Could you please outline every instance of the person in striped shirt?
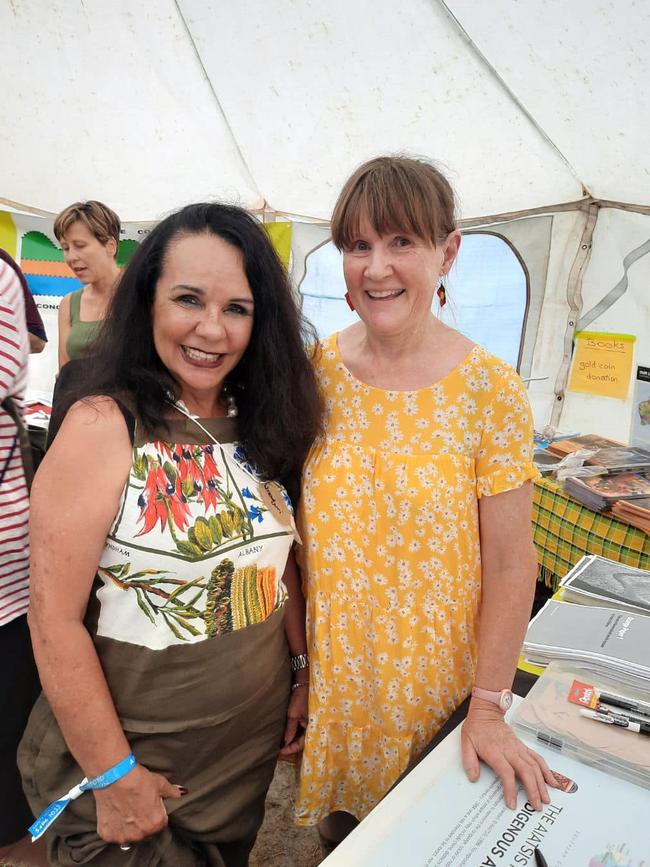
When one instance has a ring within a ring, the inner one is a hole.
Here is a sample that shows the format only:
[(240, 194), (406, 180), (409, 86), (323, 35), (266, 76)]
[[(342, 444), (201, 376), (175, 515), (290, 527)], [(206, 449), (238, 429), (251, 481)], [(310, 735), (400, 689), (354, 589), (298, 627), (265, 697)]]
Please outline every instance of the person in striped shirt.
[(16, 764), (16, 750), (32, 706), (40, 690), (26, 620), (29, 591), (28, 493), (17, 426), (7, 408), (8, 398), (20, 412), (25, 391), (29, 344), (22, 287), (14, 270), (4, 261), (0, 259), (0, 657), (2, 661), (0, 672), (0, 778), (0, 857), (4, 848), (22, 837), (33, 816), (23, 795), (22, 786)]

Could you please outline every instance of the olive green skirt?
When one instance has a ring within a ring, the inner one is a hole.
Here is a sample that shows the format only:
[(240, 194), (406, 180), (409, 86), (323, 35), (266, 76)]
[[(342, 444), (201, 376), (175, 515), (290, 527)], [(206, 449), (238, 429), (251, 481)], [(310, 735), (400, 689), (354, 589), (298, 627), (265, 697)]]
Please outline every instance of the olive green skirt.
[[(157, 653), (164, 664), (136, 709), (133, 691), (126, 685), (129, 709), (114, 701), (132, 750), (141, 765), (190, 790), (182, 798), (165, 801), (170, 821), (166, 830), (125, 852), (97, 836), (94, 795), (88, 791), (70, 804), (47, 832), (51, 865), (93, 864), (97, 867), (245, 867), (264, 815), (264, 800), (272, 778), (283, 734), (290, 686), (289, 656), (283, 629), (283, 610), (277, 611), (264, 622), (188, 648), (173, 647), (157, 652), (96, 638), (99, 652), (113, 697), (119, 694), (118, 674), (137, 679), (139, 655)], [(45, 696), (41, 696), (32, 712), (18, 755), (26, 795), (35, 816), (85, 776), (71, 755)], [(183, 665), (178, 664), (181, 652), (191, 651)], [(203, 706), (195, 690), (207, 693)], [(151, 658), (142, 663), (150, 671)], [(190, 712), (183, 721), (182, 709)]]

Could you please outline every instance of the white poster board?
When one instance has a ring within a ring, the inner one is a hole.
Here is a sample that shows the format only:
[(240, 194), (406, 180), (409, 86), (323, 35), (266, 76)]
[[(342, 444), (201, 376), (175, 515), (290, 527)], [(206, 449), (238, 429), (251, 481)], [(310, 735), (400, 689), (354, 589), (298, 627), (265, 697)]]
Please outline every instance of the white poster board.
[(551, 768), (577, 783), (577, 791), (570, 793), (550, 789), (552, 802), (540, 812), (533, 811), (520, 790), (515, 811), (506, 808), (499, 779), (482, 764), (479, 782), (470, 783), (462, 767), (459, 726), (431, 753), (372, 811), (351, 835), (323, 863), (330, 867), (498, 867), (535, 867), (534, 849), (539, 847), (550, 867), (604, 867), (610, 865), (641, 867), (650, 862), (650, 835), (647, 824), (650, 795), (646, 789), (613, 777), (537, 744), (534, 748), (544, 756)]

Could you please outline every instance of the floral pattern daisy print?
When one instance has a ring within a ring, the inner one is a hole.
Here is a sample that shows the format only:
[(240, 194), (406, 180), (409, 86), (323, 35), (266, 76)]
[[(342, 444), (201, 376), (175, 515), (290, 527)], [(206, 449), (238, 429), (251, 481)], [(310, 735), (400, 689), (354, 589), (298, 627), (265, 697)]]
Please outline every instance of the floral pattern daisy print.
[(478, 498), (511, 490), (538, 475), (532, 460), (532, 422), (525, 390), (515, 371), (479, 346), (439, 383), (414, 391), (388, 391), (361, 383), (343, 366), (335, 335), (324, 342), (317, 371), (327, 400), (327, 431), (314, 445), (305, 467), (298, 525), (303, 541), (301, 565), (307, 601), (308, 635), (311, 669), (310, 713), (296, 813), (299, 824), (313, 824), (334, 810), (345, 810), (360, 818), (365, 817), (470, 692), (475, 668), (481, 577), (478, 517)]

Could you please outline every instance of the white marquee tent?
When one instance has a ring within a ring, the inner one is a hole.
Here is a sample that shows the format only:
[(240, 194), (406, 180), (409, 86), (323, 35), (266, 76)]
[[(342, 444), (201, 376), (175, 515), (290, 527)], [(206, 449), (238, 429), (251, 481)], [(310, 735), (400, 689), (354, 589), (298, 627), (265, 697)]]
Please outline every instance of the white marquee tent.
[(464, 229), (488, 231), (505, 239), (523, 264), (526, 277), (526, 311), (518, 362), (523, 377), (532, 378), (529, 389), (538, 427), (550, 421), (566, 430), (596, 431), (627, 441), (632, 413), (631, 388), (626, 401), (566, 390), (575, 330), (634, 334), (637, 363), (650, 366), (650, 15), (650, 5), (642, 0), (491, 0), (402, 0), (398, 4), (380, 0), (139, 0), (0, 0), (0, 45), (3, 85), (0, 143), (0, 207), (11, 213), (51, 215), (74, 200), (93, 197), (110, 203), (126, 222), (151, 222), (181, 204), (210, 197), (239, 202), (269, 222), (288, 219), (292, 224), (293, 275), (300, 282), (308, 253), (327, 239), (327, 220), (340, 184), (358, 163), (378, 153), (405, 151), (434, 157), (442, 163), (458, 192)]

